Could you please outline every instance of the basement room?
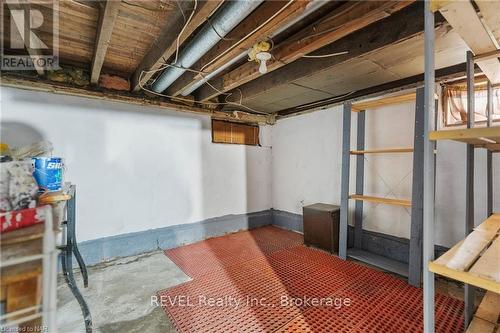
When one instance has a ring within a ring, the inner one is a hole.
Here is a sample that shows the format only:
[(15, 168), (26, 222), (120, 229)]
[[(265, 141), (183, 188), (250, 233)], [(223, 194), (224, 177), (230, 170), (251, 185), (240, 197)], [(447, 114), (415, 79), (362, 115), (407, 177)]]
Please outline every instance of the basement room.
[(2, 0), (0, 103), (0, 327), (2, 332), (119, 333), (255, 333), (500, 333), (500, 155), (500, 71), (500, 0)]

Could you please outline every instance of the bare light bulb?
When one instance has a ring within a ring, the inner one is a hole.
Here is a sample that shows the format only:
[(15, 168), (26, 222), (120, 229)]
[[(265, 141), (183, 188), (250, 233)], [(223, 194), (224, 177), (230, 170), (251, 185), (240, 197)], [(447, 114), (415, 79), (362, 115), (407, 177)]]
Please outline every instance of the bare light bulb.
[(259, 67), (259, 71), (262, 75), (263, 74), (267, 73), (267, 66), (266, 62), (271, 59), (271, 54), (268, 52), (260, 52), (256, 54), (256, 59), (259, 60), (260, 65)]

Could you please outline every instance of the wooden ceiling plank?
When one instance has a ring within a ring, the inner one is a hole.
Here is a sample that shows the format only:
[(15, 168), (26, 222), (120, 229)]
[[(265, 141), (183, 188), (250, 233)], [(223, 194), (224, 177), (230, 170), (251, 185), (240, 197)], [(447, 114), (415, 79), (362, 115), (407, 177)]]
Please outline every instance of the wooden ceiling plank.
[[(191, 69), (209, 73), (219, 68), (249, 49), (256, 43), (264, 40), (283, 25), (291, 21), (302, 13), (310, 0), (293, 0), (291, 1), (266, 1), (245, 19), (222, 40), (201, 58)], [(166, 94), (176, 96), (184, 90), (203, 78), (202, 75), (191, 72), (186, 72), (169, 87)]]
[[(329, 69), (336, 65), (346, 62), (354, 58), (375, 52), (386, 46), (406, 40), (423, 32), (425, 23), (421, 19), (424, 12), (423, 2), (418, 2), (387, 18), (372, 24), (316, 51), (319, 54), (329, 54), (345, 50), (349, 51), (347, 55), (317, 59), (302, 58), (283, 67), (247, 83), (238, 88), (245, 100), (250, 100), (274, 88), (312, 75)], [(215, 91), (209, 85), (204, 85), (197, 90), (198, 97), (209, 96)], [(218, 90), (223, 88), (222, 78), (218, 77), (210, 81)], [(443, 16), (437, 15), (436, 20), (436, 26), (445, 25)]]
[[(142, 86), (153, 76), (153, 72), (146, 73), (146, 71), (153, 71), (158, 69), (162, 66), (164, 59), (168, 59), (176, 52), (177, 44), (177, 35), (182, 29), (185, 24), (181, 15), (175, 19), (169, 20), (165, 26), (161, 30), (156, 41), (144, 57), (136, 69), (132, 77), (132, 90), (136, 92), (140, 90)], [(187, 39), (199, 26), (203, 24), (212, 13), (221, 4), (223, 0), (207, 0), (199, 2), (196, 11), (189, 24), (185, 29), (179, 40), (179, 45), (182, 45)]]
[[(350, 94), (341, 95), (334, 98), (327, 99), (313, 103), (305, 104), (286, 109), (283, 109), (277, 112), (278, 119), (284, 118), (301, 114), (307, 113), (341, 104), (348, 100), (354, 102), (374, 97), (379, 97), (385, 95), (399, 92), (415, 88), (423, 84), (424, 80), (424, 74), (419, 74), (413, 76), (398, 80), (384, 83), (380, 85), (360, 90)], [(466, 69), (465, 63), (455, 65), (438, 69), (436, 71), (436, 81), (447, 81), (459, 79), (464, 77)]]
[(100, 14), (100, 20), (96, 36), (94, 54), (91, 69), (91, 84), (98, 84), (99, 77), (111, 38), (116, 19), (118, 15), (121, 0), (107, 0)]
[[(439, 9), (441, 13), (475, 54), (481, 54), (490, 52), (496, 50), (495, 44), (483, 25), (470, 1), (453, 1), (448, 3)], [(500, 61), (497, 59), (486, 59), (477, 61), (477, 64), (492, 83), (495, 84), (500, 83)]]
[[(29, 41), (24, 37), (23, 40), (26, 49), (29, 55), (33, 62), (35, 69), (39, 75), (44, 75), (44, 69), (39, 65), (37, 60), (39, 57), (34, 50), (37, 49), (42, 49), (42, 43), (37, 37), (30, 34), (30, 38)], [(25, 12), (29, 12), (29, 5), (26, 3), (16, 3), (9, 1), (7, 3), (8, 7), (11, 12), (20, 8)], [(10, 17), (14, 22), (19, 32), (24, 36), (25, 24), (24, 19), (22, 21), (17, 15), (11, 14)]]
[(486, 0), (475, 0), (475, 2), (479, 8), (485, 22), (495, 38), (500, 44), (500, 2), (496, 1)]
[[(301, 31), (276, 47), (273, 53), (274, 58), (267, 63), (268, 73), (284, 66), (320, 48), (384, 18), (388, 17), (391, 13), (403, 9), (415, 1), (408, 0), (406, 1), (356, 1), (348, 2), (340, 7), (325, 18)], [(222, 87), (221, 91), (227, 92), (261, 76), (255, 63), (247, 63), (222, 76)], [(213, 90), (209, 95), (199, 95), (200, 100), (207, 100), (219, 95), (218, 91)]]

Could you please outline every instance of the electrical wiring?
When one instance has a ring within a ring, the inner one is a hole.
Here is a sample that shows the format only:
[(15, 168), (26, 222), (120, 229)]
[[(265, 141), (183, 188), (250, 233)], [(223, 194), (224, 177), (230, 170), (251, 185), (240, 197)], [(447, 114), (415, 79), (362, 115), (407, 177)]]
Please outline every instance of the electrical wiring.
[(320, 55), (304, 55), (301, 57), (306, 58), (321, 58), (332, 57), (346, 54), (350, 53), (347, 51), (342, 51), (344, 52), (339, 52), (335, 53)]
[[(193, 101), (205, 105), (228, 105), (241, 107), (253, 113), (262, 114), (267, 114), (264, 112), (258, 111), (242, 104), (243, 96), (242, 91), (238, 88), (234, 89), (239, 92), (239, 102), (232, 102), (228, 100), (235, 92), (225, 92), (212, 85), (204, 76), (209, 74), (203, 70), (211, 65), (243, 42), (267, 24), (288, 7), (297, 0), (289, 0), (279, 11), (275, 13), (265, 21), (242, 38), (207, 63), (202, 66), (200, 70), (195, 70), (176, 65), (178, 60), (180, 44), (180, 38), (185, 31), (196, 11), (199, 0), (194, 0), (194, 7), (176, 39), (176, 49), (174, 61), (169, 64), (165, 58), (163, 58), (164, 64), (158, 69), (147, 71), (141, 71), (139, 82), (140, 88), (155, 95), (165, 97), (174, 100), (189, 102), (194, 100), (175, 96), (171, 96), (153, 91), (145, 87), (141, 82), (142, 76), (146, 73), (155, 73), (163, 70), (168, 67), (173, 67), (180, 68), (187, 71), (195, 73), (201, 77), (209, 87), (218, 93), (225, 95), (224, 102), (215, 102)], [(303, 58), (323, 58), (337, 56), (347, 54), (347, 51), (329, 54), (319, 55), (304, 55)], [(206, 19), (208, 24), (222, 40), (236, 40), (236, 38), (226, 38), (220, 35), (208, 17)], [(347, 94), (333, 98), (333, 100), (347, 96), (355, 92), (355, 90)], [(157, 76), (147, 83), (148, 86), (156, 81)], [(274, 42), (271, 38), (267, 38), (271, 41), (271, 49), (274, 49)], [(311, 36), (328, 32), (332, 29), (320, 32)]]
[(230, 51), (239, 45), (244, 41), (255, 33), (281, 13), (294, 2), (297, 0), (289, 0), (282, 8), (257, 27), (247, 34), (237, 42), (223, 52), (203, 66), (200, 70), (202, 71), (207, 67), (212, 64)]
[(170, 11), (174, 8), (170, 5), (168, 5), (164, 7), (164, 4), (160, 3), (160, 8), (153, 8), (145, 6), (141, 4), (133, 3), (128, 1), (122, 0), (122, 4), (123, 3), (126, 5), (141, 8), (150, 11), (155, 11), (153, 12), (162, 11)]
[(330, 32), (334, 31), (339, 29), (339, 27), (332, 27), (334, 28), (327, 29), (310, 35), (307, 37), (314, 37)]
[[(179, 33), (176, 39), (176, 48), (175, 57), (173, 63), (176, 63), (178, 59), (178, 56), (180, 44), (180, 38), (190, 22), (197, 8), (197, 1), (199, 0), (194, 0), (194, 6), (189, 17), (187, 21), (186, 20), (185, 16), (179, 3), (177, 2), (179, 5), (179, 9), (183, 17), (184, 17), (185, 23), (183, 27)], [(167, 61), (163, 56), (162, 58), (165, 64)], [(152, 82), (151, 84), (155, 82), (157, 78), (155, 78)], [(141, 76), (143, 75), (141, 72)]]
[(353, 94), (356, 92), (356, 89), (345, 94), (337, 96), (324, 100), (313, 102), (298, 106), (297, 108), (301, 108), (301, 109), (305, 108), (309, 108), (314, 107), (315, 103), (316, 104), (324, 103), (326, 101), (334, 103), (336, 100), (344, 98)]
[[(168, 67), (181, 67), (177, 66), (168, 64), (164, 64), (159, 68), (154, 70), (144, 71), (146, 70), (141, 71), (138, 82), (141, 89), (145, 91), (158, 96), (180, 101), (189, 102), (193, 102), (193, 100), (176, 96), (172, 96), (156, 92), (145, 87), (141, 82), (143, 75), (149, 73), (155, 73), (159, 71), (163, 70)], [(234, 102), (214, 102), (194, 101), (194, 102), (207, 105), (225, 105), (236, 106), (241, 107), (249, 111), (254, 114), (258, 114), (267, 115), (267, 113), (253, 109), (243, 104), (239, 104)], [(222, 94), (230, 95), (233, 93), (228, 93), (222, 92), (216, 88), (207, 81), (206, 83), (213, 89)], [(190, 70), (192, 71), (202, 73), (199, 71)]]
[(194, 6), (188, 19), (185, 23), (178, 36), (176, 40), (176, 50), (175, 57), (173, 63), (176, 63), (178, 59), (179, 49), (180, 43), (180, 39), (185, 30), (189, 24), (196, 11), (198, 3), (198, 0), (194, 0)]

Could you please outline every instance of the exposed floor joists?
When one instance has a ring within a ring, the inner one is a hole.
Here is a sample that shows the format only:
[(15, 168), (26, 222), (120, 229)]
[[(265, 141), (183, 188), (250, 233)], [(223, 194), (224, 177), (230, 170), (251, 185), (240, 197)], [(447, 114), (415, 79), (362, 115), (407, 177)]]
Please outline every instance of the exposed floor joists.
[(100, 18), (96, 38), (94, 54), (91, 67), (91, 78), (90, 80), (92, 84), (98, 84), (99, 78), (106, 54), (111, 38), (121, 2), (121, 0), (109, 0), (104, 2), (103, 7), (100, 12)]
[[(419, 2), (394, 14), (387, 18), (366, 27), (318, 50), (317, 54), (329, 54), (337, 52), (341, 50), (349, 50), (348, 54), (335, 57), (331, 57), (316, 59), (311, 59), (303, 58), (247, 83), (238, 88), (244, 98), (249, 99), (255, 98), (264, 93), (278, 86), (290, 83), (296, 80), (307, 77), (320, 72), (332, 69), (334, 66), (389, 45), (422, 33), (424, 27), (422, 18), (423, 14), (423, 4)], [(207, 86), (205, 86), (200, 89), (200, 94), (209, 93), (214, 90)], [(440, 25), (444, 23), (444, 18), (439, 15), (436, 19), (436, 23)], [(393, 29), (396, 25), (400, 29)], [(217, 78), (214, 82), (219, 82)]]
[[(205, 110), (234, 111), (274, 114), (279, 117), (306, 112), (349, 99), (368, 98), (362, 94), (370, 95), (404, 89), (419, 82), (423, 64), (422, 55), (423, 3), (418, 1), (334, 1), (322, 6), (315, 0), (265, 0), (198, 61), (168, 88), (164, 95), (193, 94), (179, 103), (176, 99), (160, 98), (174, 105), (196, 105)], [(181, 49), (196, 35), (202, 26), (223, 5), (224, 0), (199, 0), (195, 1), (151, 0), (136, 3), (110, 0), (90, 5), (86, 3), (64, 2), (60, 4), (60, 59), (63, 69), (60, 73), (51, 73), (50, 80), (57, 81), (69, 71), (79, 71), (78, 82), (67, 81), (90, 91), (131, 90), (130, 96), (144, 97), (149, 94), (141, 90), (166, 63), (173, 63), (177, 46)], [(464, 61), (467, 45), (441, 14), (436, 13), (436, 68), (450, 68)], [(275, 43), (271, 53), (274, 57), (268, 64), (268, 73), (260, 75), (257, 63), (244, 61), (249, 48), (256, 42), (266, 40), (270, 35)], [(488, 34), (500, 38), (500, 27), (495, 10), (499, 5), (486, 0), (477, 0), (477, 7), (471, 7), (479, 24), (489, 27)], [(231, 64), (210, 79), (217, 92), (206, 84), (195, 90), (205, 75), (219, 69), (227, 63)], [(344, 51), (349, 53), (337, 56), (308, 59), (302, 56), (319, 56), (333, 54)], [(487, 61), (498, 63), (496, 56), (476, 60), (479, 65)], [(114, 80), (107, 86), (100, 76), (101, 72)], [(89, 81), (103, 86), (86, 87)], [(210, 104), (199, 103), (219, 96)], [(448, 6), (454, 2), (445, 1), (439, 3)], [(108, 8), (113, 5), (117, 7), (113, 12)], [(203, 75), (194, 73), (203, 70)], [(50, 37), (48, 32), (41, 36)]]
[[(419, 74), (414, 76), (399, 80), (385, 83), (380, 85), (360, 90), (349, 95), (339, 96), (318, 101), (278, 111), (277, 114), (277, 119), (279, 119), (311, 112), (342, 104), (346, 101), (350, 101), (354, 102), (368, 98), (372, 98), (416, 88), (418, 86), (423, 84), (424, 80), (424, 74)], [(455, 65), (436, 70), (436, 80), (441, 81), (455, 80), (464, 77), (466, 69), (465, 63)]]
[[(281, 26), (292, 20), (303, 12), (310, 0), (294, 0), (292, 1), (273, 1), (265, 2), (245, 19), (222, 40), (196, 63), (191, 69), (195, 71), (202, 71), (208, 73), (212, 72), (243, 53), (248, 51), (254, 44), (266, 39)], [(187, 71), (167, 90), (167, 95), (178, 96), (184, 89), (188, 88), (199, 80), (203, 79), (202, 75)]]
[[(382, 2), (362, 1), (355, 1), (346, 3), (319, 22), (308, 27), (279, 45), (273, 51), (274, 60), (269, 61), (267, 65), (268, 73), (273, 71), (297, 60), (303, 56), (315, 51), (322, 47), (373, 23), (387, 17), (392, 13), (402, 9), (415, 1), (386, 1)], [(197, 100), (207, 100), (217, 96), (222, 92), (227, 92), (261, 76), (257, 66), (253, 63), (247, 63), (211, 82), (215, 86), (217, 90), (205, 88), (196, 94)]]
[[(204, 23), (209, 16), (219, 7), (223, 0), (208, 0), (206, 1), (199, 1), (195, 12), (189, 23), (184, 29), (183, 33), (178, 36), (173, 32), (180, 33), (185, 23), (182, 15), (177, 14), (176, 17), (166, 22), (165, 26), (161, 30), (155, 42), (141, 62), (132, 76), (132, 90), (136, 92), (141, 90), (141, 85), (143, 85), (154, 75), (154, 71), (160, 69), (164, 62), (170, 58), (177, 50), (177, 38), (179, 38), (179, 46), (180, 48), (193, 32)], [(187, 0), (180, 3), (184, 6), (189, 5), (192, 9), (192, 6)]]
[[(378, 87), (393, 82), (391, 90), (397, 84), (407, 85), (408, 79), (420, 75), (422, 71), (424, 58), (422, 53), (423, 47), (423, 34), (418, 34), (412, 37), (381, 48), (331, 67), (327, 70), (293, 81), (299, 84), (304, 88), (298, 89), (289, 84), (272, 87), (265, 92), (252, 98), (243, 98), (243, 103), (249, 106), (263, 111), (274, 112), (295, 109), (302, 109), (309, 105), (314, 108), (323, 100), (341, 101), (347, 99), (351, 99), (372, 88)], [(437, 28), (436, 33), (439, 36), (436, 41), (436, 68), (444, 68), (458, 64), (463, 63), (465, 44), (457, 33), (450, 29), (449, 25), (444, 25)], [(330, 94), (320, 94), (307, 88), (326, 91)], [(289, 91), (293, 88), (293, 96)]]

